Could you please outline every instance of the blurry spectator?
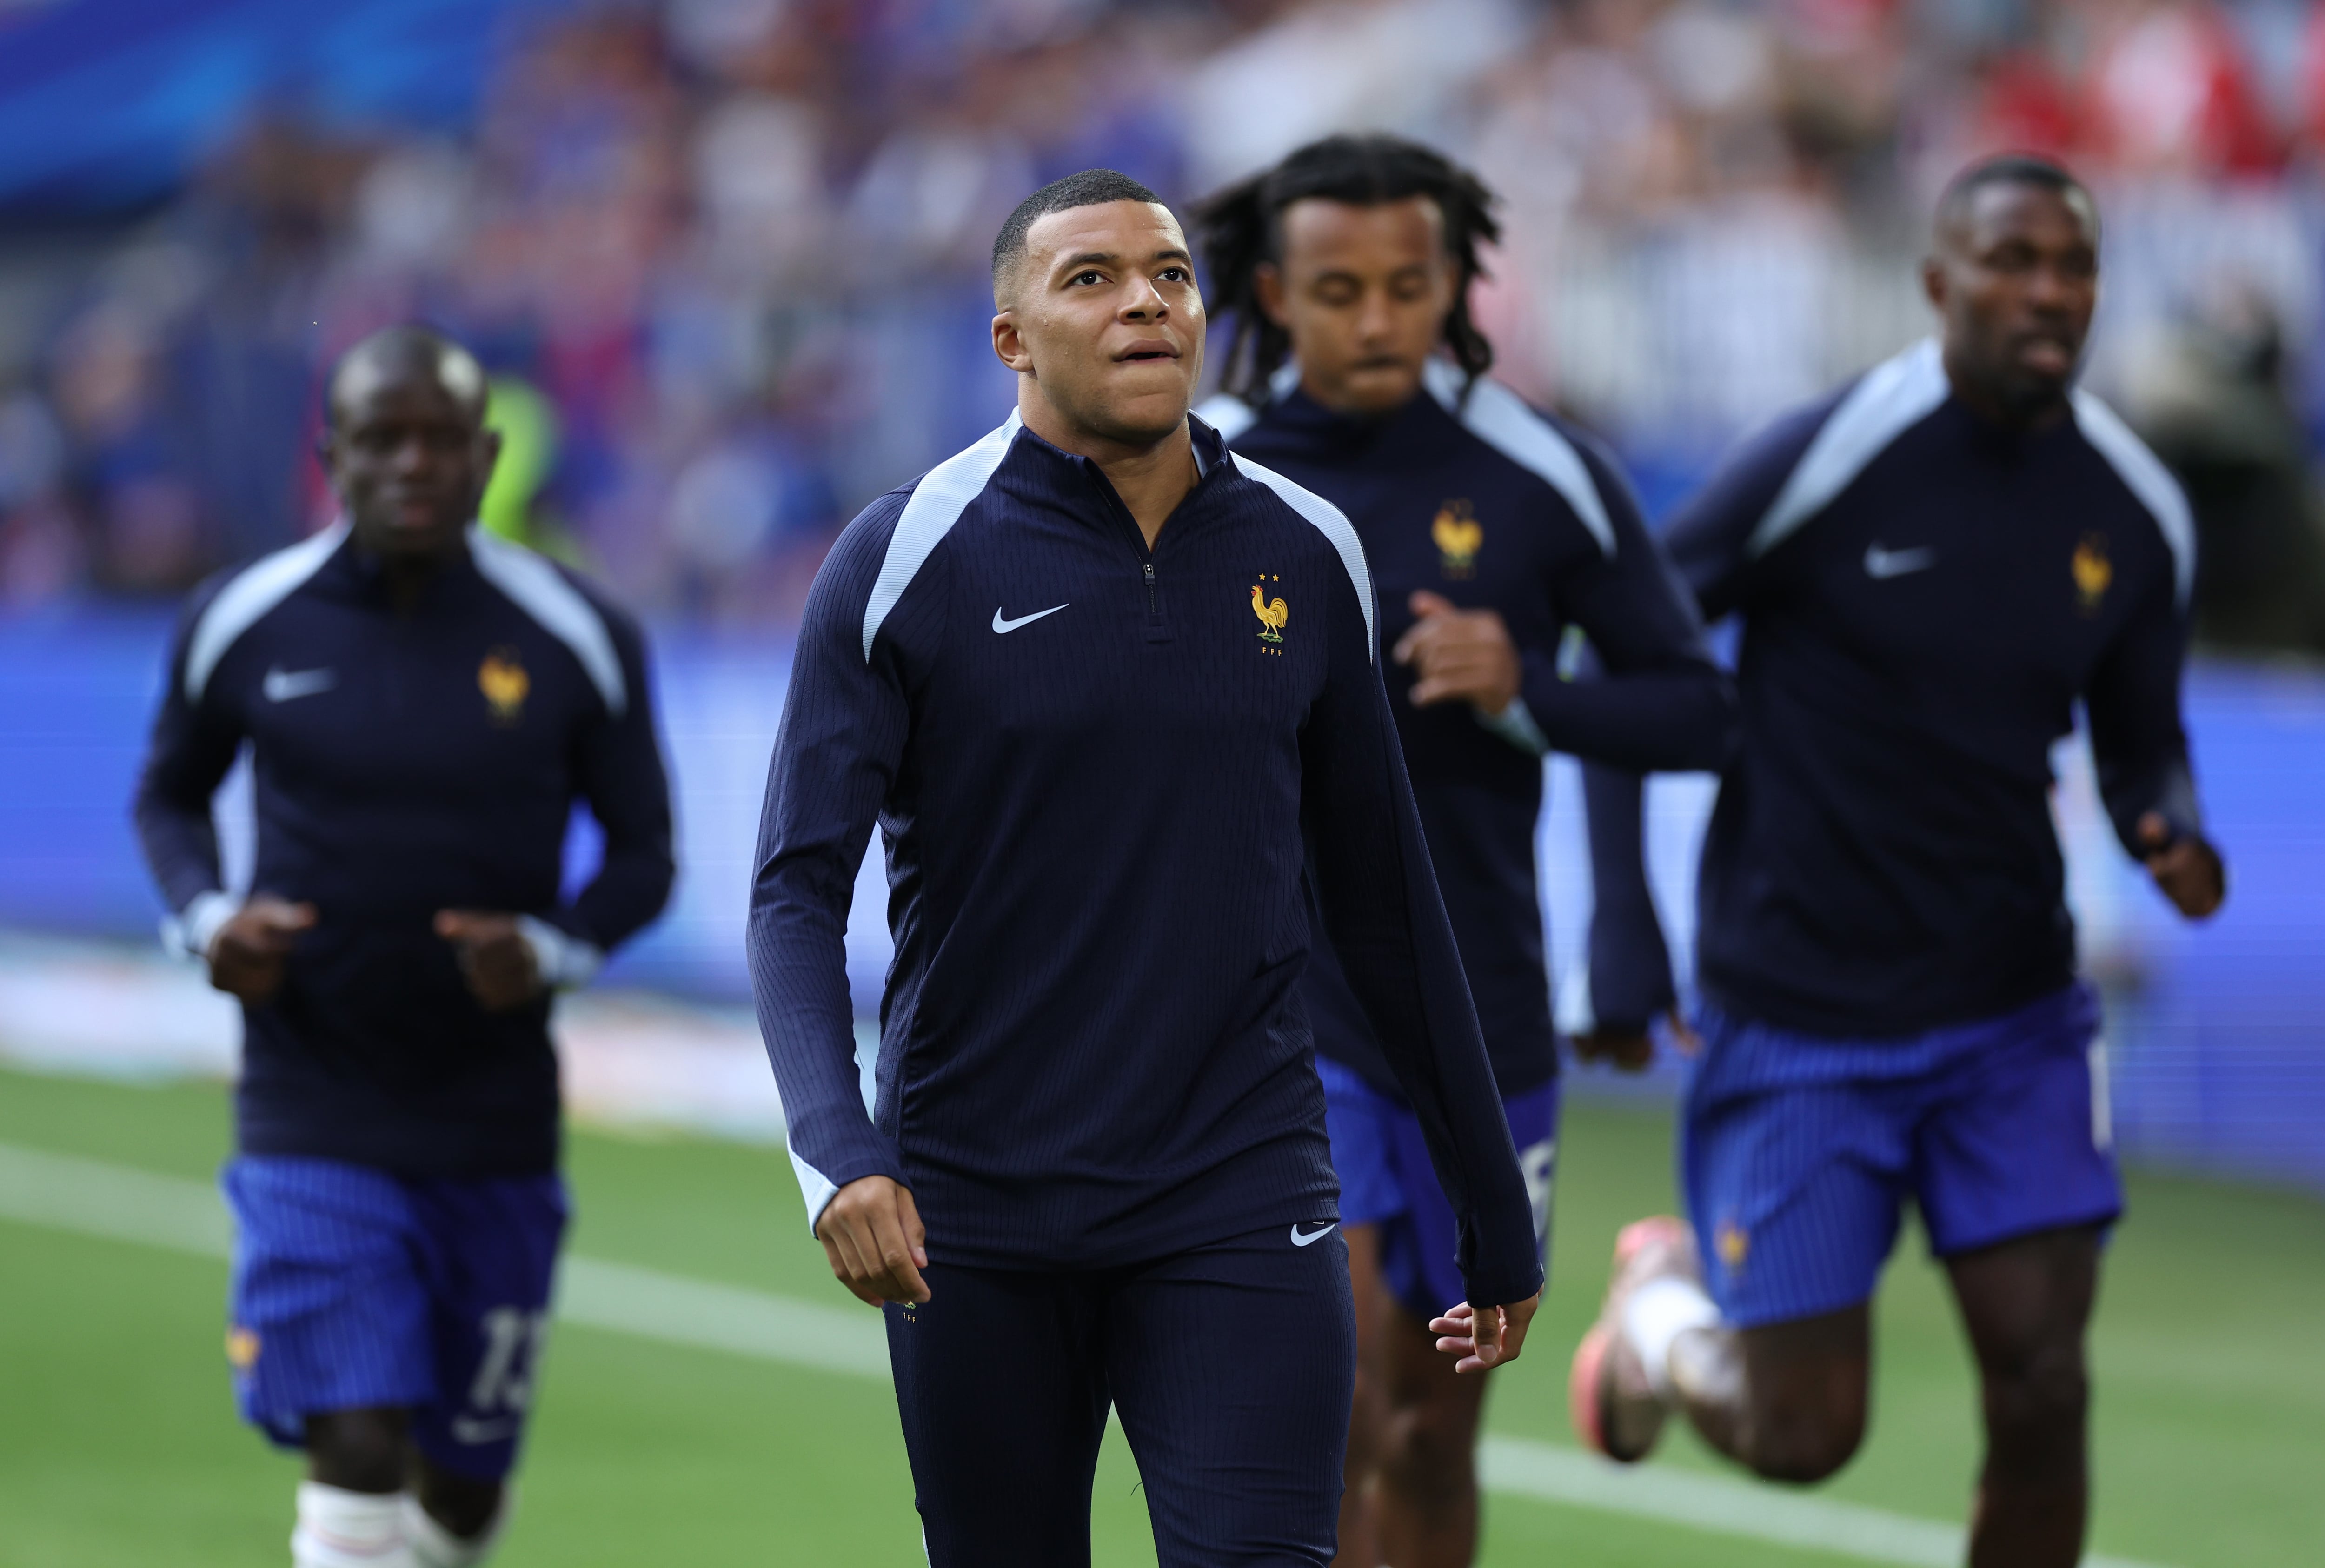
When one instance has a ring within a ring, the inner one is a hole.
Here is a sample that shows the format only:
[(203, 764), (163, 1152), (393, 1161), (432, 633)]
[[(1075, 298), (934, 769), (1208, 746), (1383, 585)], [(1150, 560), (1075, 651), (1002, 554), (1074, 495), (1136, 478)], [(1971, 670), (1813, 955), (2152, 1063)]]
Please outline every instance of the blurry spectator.
[(2195, 513), (2200, 536), (2195, 635), (2205, 647), (2246, 653), (2325, 654), (2325, 515), (2305, 435), (2287, 399), (2278, 326), (2264, 302), (2246, 292), (2217, 300), (2209, 312), (2163, 339), (2129, 379), (2130, 407), (2147, 440), (2181, 478)]
[(596, 561), (648, 610), (780, 623), (835, 530), (866, 500), (973, 440), (1005, 414), (1013, 387), (985, 347), (987, 248), (1000, 215), (1033, 185), (1098, 163), (1184, 199), (1329, 129), (1385, 125), (1444, 143), (1504, 193), (1505, 241), (1478, 299), (1507, 376), (1535, 397), (1582, 405), (1670, 495), (1770, 412), (1927, 330), (1913, 278), (1933, 184), (1974, 152), (2022, 145), (2072, 158), (2104, 192), (2111, 283), (2093, 378), (2115, 391), (2166, 331), (2228, 285), (2256, 292), (2298, 366), (2288, 428), (2325, 431), (2317, 152), (2325, 135), (2325, 10), (2284, 0), (665, 0), (542, 14), (487, 60), (472, 125), (353, 132), (269, 103), (174, 205), (125, 225), (116, 261), (58, 281), (37, 356), (0, 358), (0, 595), (21, 604), (80, 589), (164, 590), (316, 525), (329, 505), (310, 459), (316, 366), (358, 336), (394, 320), (429, 320), (483, 347), (513, 441), (487, 524)]

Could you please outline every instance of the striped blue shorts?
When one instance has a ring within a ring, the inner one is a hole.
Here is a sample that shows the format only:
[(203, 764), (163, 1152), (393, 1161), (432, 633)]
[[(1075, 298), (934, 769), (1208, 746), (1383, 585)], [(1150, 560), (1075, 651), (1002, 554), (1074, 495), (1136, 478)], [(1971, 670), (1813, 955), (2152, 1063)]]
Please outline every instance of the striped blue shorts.
[(529, 1406), (568, 1202), (558, 1176), (415, 1179), (325, 1158), (245, 1154), (227, 1163), (220, 1181), (236, 1222), (228, 1349), (242, 1415), (283, 1446), (300, 1447), (310, 1414), (383, 1407), (409, 1409), (414, 1443), (442, 1469), (491, 1480), (513, 1468)]
[[(1464, 1299), (1468, 1292), (1457, 1264), (1458, 1222), (1431, 1164), (1419, 1120), (1411, 1109), (1343, 1065), (1320, 1054), (1315, 1064), (1324, 1088), (1332, 1163), (1340, 1183), (1339, 1212), (1344, 1225), (1378, 1225), (1381, 1270), (1390, 1290), (1409, 1313), (1423, 1322)], [(1547, 1258), (1552, 1208), (1561, 1084), (1556, 1078), (1506, 1098), (1503, 1104), (1533, 1207), (1537, 1242)]]
[(1813, 1316), (1868, 1301), (1896, 1238), (1904, 1201), (1915, 1202), (1937, 1256), (1951, 1257), (2044, 1230), (2111, 1222), (2121, 1213), (2122, 1193), (2110, 1146), (2096, 996), (2080, 983), (2007, 1014), (1899, 1040), (1851, 1041), (1802, 1035), (1705, 1008), (1698, 1020), (1705, 1048), (1692, 1072), (1684, 1110), (1681, 1173), (1710, 1292), (1728, 1322), (1747, 1327)]

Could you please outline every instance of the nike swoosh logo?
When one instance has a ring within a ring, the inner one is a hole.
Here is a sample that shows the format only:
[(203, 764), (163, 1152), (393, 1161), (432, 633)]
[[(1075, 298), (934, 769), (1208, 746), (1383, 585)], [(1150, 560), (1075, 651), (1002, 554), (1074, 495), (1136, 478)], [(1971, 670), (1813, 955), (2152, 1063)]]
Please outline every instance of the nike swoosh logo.
[(331, 690), (336, 684), (336, 673), (328, 667), (292, 673), (275, 668), (268, 670), (262, 684), (263, 692), (269, 700), (279, 703)]
[(997, 634), (1006, 634), (1068, 608), (1068, 604), (1061, 604), (1014, 619), (1005, 618), (1000, 607), (996, 607), (992, 624), (992, 630)]
[(1299, 1224), (1295, 1222), (1291, 1228), (1291, 1241), (1296, 1247), (1304, 1248), (1321, 1239), (1338, 1228), (1338, 1222), (1329, 1223), (1312, 1232), (1303, 1233)]
[(457, 1416), (449, 1425), (455, 1440), (464, 1444), (483, 1444), (505, 1440), (515, 1434), (516, 1424), (514, 1420), (481, 1420), (466, 1416)]
[(1925, 546), (1890, 551), (1875, 543), (1867, 546), (1864, 558), (1864, 568), (1867, 575), (1876, 580), (1885, 580), (1923, 570), (1934, 564), (1937, 554), (1933, 547)]

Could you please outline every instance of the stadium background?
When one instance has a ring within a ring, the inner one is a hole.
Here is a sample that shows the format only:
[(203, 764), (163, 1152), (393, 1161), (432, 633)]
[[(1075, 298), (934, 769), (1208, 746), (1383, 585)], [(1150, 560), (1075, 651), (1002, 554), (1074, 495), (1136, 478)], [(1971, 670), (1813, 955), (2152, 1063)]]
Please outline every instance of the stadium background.
[[(143, 946), (159, 914), (127, 839), (125, 807), (175, 596), (210, 570), (301, 537), (329, 506), (312, 461), (319, 366), (373, 326), (421, 316), (478, 347), (510, 445), (486, 521), (594, 570), (654, 624), (684, 861), (673, 910), (570, 1016), (569, 1083), (588, 1123), (574, 1155), (591, 1253), (836, 1307), (769, 1137), (781, 1115), (738, 1004), (746, 862), (798, 608), (822, 552), (856, 507), (997, 423), (1012, 389), (986, 347), (985, 251), (1002, 214), (1042, 181), (1102, 162), (1184, 199), (1330, 129), (1381, 125), (1427, 137), (1471, 162), (1505, 197), (1508, 231), (1479, 302), (1506, 380), (1607, 432), (1659, 516), (1755, 423), (1925, 331), (1913, 271), (1936, 185), (1968, 155), (2007, 145), (2060, 153), (2094, 182), (2106, 215), (2105, 295), (2090, 376), (2188, 482), (2205, 549), (2191, 710), (2198, 769), (2235, 877), (2228, 913), (2200, 932), (2178, 926), (2111, 846), (2075, 744), (2059, 757), (2075, 905), (2107, 1001), (2115, 1136), (2143, 1173), (2101, 1329), (2101, 1546), (2174, 1565), (2313, 1562), (2325, 1536), (2316, 1296), (2325, 1273), (2325, 527), (2315, 472), (2325, 409), (2325, 8), (2289, 0), (701, 0), (588, 5), (531, 0), (0, 0), (0, 1563), (241, 1561), (274, 1529), (283, 1471), (231, 1427), (214, 1350), (218, 1272), (196, 1221), (151, 1223), (203, 1262), (121, 1244), (188, 1190), (129, 1186), (96, 1205), (58, 1193), (121, 1175), (201, 1177), (224, 1146), (216, 1087), (121, 1088), (231, 1072), (231, 1015)], [(676, 1520), (701, 1561), (912, 1561), (899, 1450), (875, 1381), (592, 1336), (585, 1326), (553, 1359), (529, 1517), (508, 1562), (649, 1560), (638, 1519)], [(1614, 1221), (1667, 1198), (1668, 1065), (1644, 1085), (1579, 1074), (1551, 1330), (1496, 1407), (1506, 1442), (1556, 1444), (1561, 1353), (1589, 1307)], [(1885, 1378), (1876, 1445), (1839, 1491), (1901, 1517), (1955, 1518), (1970, 1462), (1966, 1382), (1927, 1268), (1908, 1260), (1884, 1301)], [(1621, 1507), (1502, 1486), (1488, 1560), (1792, 1561), (1671, 1518), (1755, 1518), (1738, 1492)], [(1691, 928), (1688, 879), (1709, 781), (1673, 777), (1652, 794), (1656, 889), (1676, 939)], [(1589, 912), (1570, 770), (1558, 763), (1543, 835), (1561, 970)], [(875, 908), (859, 900), (850, 970), (868, 1007), (886, 954)], [(1110, 1562), (1139, 1560), (1127, 1482), (1101, 1522)], [(1871, 1561), (1944, 1561), (1911, 1532), (1862, 1546)], [(161, 1488), (144, 1513), (111, 1497), (113, 1480)], [(1857, 1538), (1820, 1513), (1793, 1544)]]

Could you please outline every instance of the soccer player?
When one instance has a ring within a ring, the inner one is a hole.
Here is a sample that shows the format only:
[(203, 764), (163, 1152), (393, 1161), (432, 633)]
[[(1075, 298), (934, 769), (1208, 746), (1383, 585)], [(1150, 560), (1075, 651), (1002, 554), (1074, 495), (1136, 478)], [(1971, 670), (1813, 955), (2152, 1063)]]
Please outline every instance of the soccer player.
[[(548, 1034), (551, 990), (586, 982), (606, 952), (656, 915), (672, 883), (671, 815), (638, 627), (577, 576), (472, 523), (498, 443), (482, 423), (486, 378), (468, 352), (428, 330), (398, 327), (364, 339), (333, 370), (320, 452), (344, 513), (324, 533), (211, 581), (193, 596), (175, 645), (135, 811), (145, 855), (170, 909), (169, 939), (245, 1005), (236, 1148), (222, 1182), (236, 1222), (228, 1350), (245, 1418), (308, 1460), (291, 1547), (298, 1568), (448, 1568), (482, 1561), (496, 1536), (533, 1385), (567, 1199), (558, 1175), (558, 1077)], [(255, 764), (256, 853), (251, 894), (239, 900), (222, 889), (211, 796), (244, 746)], [(562, 848), (575, 800), (585, 801), (605, 832), (602, 868), (570, 903), (560, 895)]]
[[(1682, 1174), (1693, 1229), (1664, 1219), (1626, 1230), (1602, 1316), (1572, 1361), (1572, 1411), (1584, 1438), (1617, 1460), (1644, 1457), (1668, 1413), (1683, 1412), (1711, 1444), (1765, 1477), (1808, 1482), (1832, 1474), (1857, 1448), (1866, 1419), (1868, 1301), (1910, 1196), (1949, 1275), (1979, 1369), (1987, 1443), (1968, 1553), (1978, 1568), (2066, 1568), (2079, 1559), (2087, 1506), (2085, 1339), (2104, 1235), (2119, 1213), (2092, 992), (2080, 981), (2050, 802), (2049, 751), (2084, 706), (2102, 795), (2120, 838), (2181, 914), (2200, 920), (2225, 896), (2222, 858), (2204, 837), (2178, 704), (2194, 552), (2189, 509), (2171, 477), (2113, 413), (2074, 383), (2097, 293), (2098, 218), (2089, 192), (2051, 162), (2010, 156), (1972, 165), (1942, 194), (1923, 281), (1942, 331), (1752, 441), (1673, 524), (1668, 542), (1709, 618), (1741, 615), (1745, 742), (1724, 778), (1702, 856), (1699, 955), (1703, 1049), (1685, 1101)], [(1598, 873), (1637, 887), (1637, 784), (1597, 779), (1589, 799)], [(1614, 897), (1635, 923), (1599, 944), (1608, 961), (1661, 962), (1644, 898)]]
[[(1646, 532), (1610, 457), (1570, 423), (1537, 413), (1486, 374), (1493, 355), (1468, 311), (1479, 246), (1497, 237), (1487, 190), (1431, 150), (1393, 136), (1333, 136), (1209, 200), (1201, 210), (1210, 302), (1236, 313), (1230, 388), (1200, 410), (1234, 446), (1324, 496), (1351, 518), (1384, 605), (1378, 633), (1403, 756), (1533, 1203), (1536, 1247), (1546, 1253), (1557, 1137), (1558, 1062), (1533, 853), (1545, 752), (1552, 747), (1640, 768), (1717, 768), (1733, 727), (1729, 684), (1702, 648), (1694, 607)], [(1421, 1126), (1328, 943), (1319, 943), (1305, 979), (1357, 1306), (1358, 1364), (1339, 1559), (1358, 1568), (1458, 1568), (1474, 1558), (1478, 1512), (1473, 1450), (1488, 1379), (1455, 1375), (1429, 1325), (1457, 1294), (1454, 1211), (1426, 1162)], [(1561, 679), (1560, 645), (1570, 625), (1587, 633), (1607, 675), (1593, 682)]]
[[(750, 919), (752, 972), (810, 1220), (838, 1278), (884, 1312), (928, 1554), (938, 1567), (1088, 1563), (1089, 1485), (1110, 1403), (1140, 1463), (1162, 1564), (1326, 1563), (1333, 1554), (1354, 1359), (1349, 1282), (1301, 978), (1311, 942), (1307, 886), (1413, 1105), (1459, 1222), (1459, 1288), (1440, 1344), (1475, 1372), (1516, 1354), (1542, 1280), (1528, 1201), (1422, 838), (1375, 658), (1374, 598), (1362, 546), (1338, 507), (1227, 447), (1187, 409), (1203, 362), (1205, 309), (1181, 225), (1148, 190), (1114, 172), (1086, 171), (1029, 196), (995, 240), (993, 346), (1018, 377), (1018, 411), (989, 437), (868, 507), (842, 535), (812, 589), (772, 767)], [(841, 942), (856, 870), (875, 819), (886, 849), (894, 938), (871, 1118), (859, 1098)]]

